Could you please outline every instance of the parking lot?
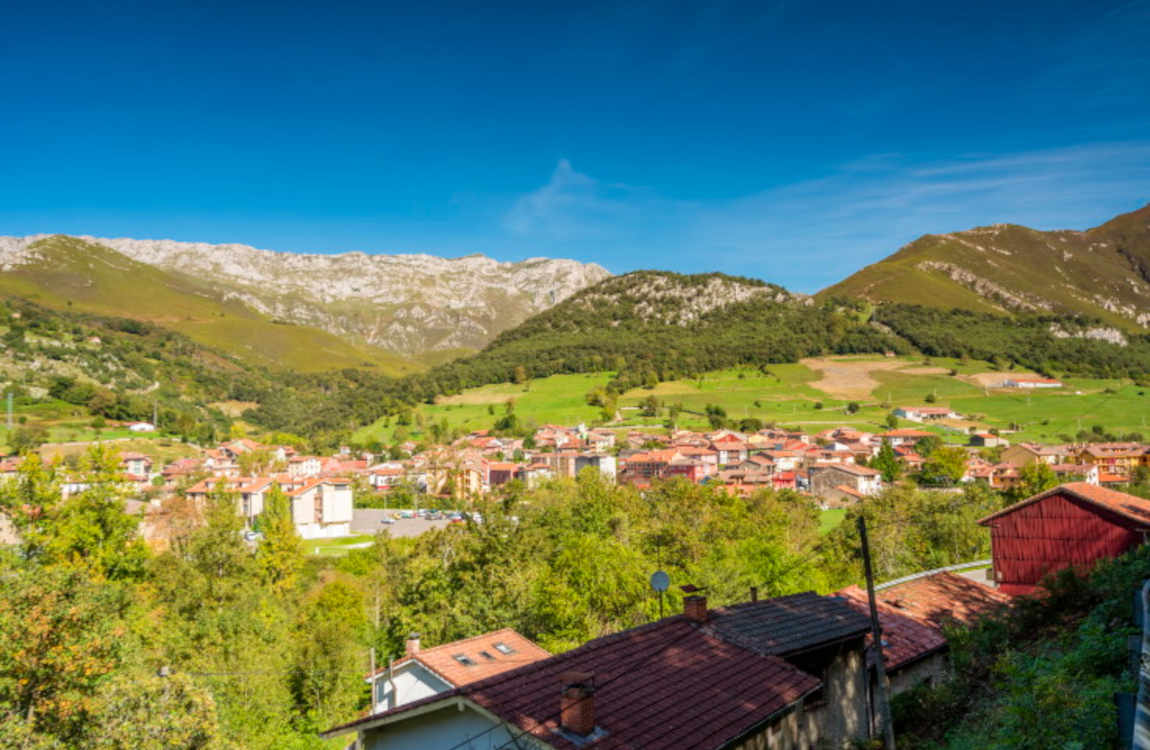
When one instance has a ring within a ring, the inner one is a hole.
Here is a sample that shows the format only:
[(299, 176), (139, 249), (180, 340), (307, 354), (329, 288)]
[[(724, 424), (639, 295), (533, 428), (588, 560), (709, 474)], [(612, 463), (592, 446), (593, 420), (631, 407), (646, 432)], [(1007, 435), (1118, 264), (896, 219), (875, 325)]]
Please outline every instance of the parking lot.
[(382, 524), (381, 521), (403, 511), (374, 509), (354, 509), (351, 525), (352, 534), (374, 534), (382, 528), (386, 528), (392, 537), (410, 537), (417, 536), (432, 528), (442, 528), (450, 524), (446, 519), (438, 520), (429, 520), (421, 518), (403, 518), (395, 520), (393, 524)]

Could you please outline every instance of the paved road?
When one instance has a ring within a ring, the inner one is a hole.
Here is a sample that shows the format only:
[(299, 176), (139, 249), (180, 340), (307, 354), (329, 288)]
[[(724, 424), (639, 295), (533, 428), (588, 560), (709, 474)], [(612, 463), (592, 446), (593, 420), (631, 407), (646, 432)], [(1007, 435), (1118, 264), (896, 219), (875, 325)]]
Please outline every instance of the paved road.
[(405, 519), (399, 519), (389, 526), (379, 523), (385, 516), (389, 516), (396, 511), (373, 509), (354, 509), (351, 530), (354, 534), (374, 534), (381, 528), (386, 528), (393, 537), (410, 537), (417, 536), (432, 528), (443, 528), (450, 523), (446, 520), (427, 520), (419, 518)]

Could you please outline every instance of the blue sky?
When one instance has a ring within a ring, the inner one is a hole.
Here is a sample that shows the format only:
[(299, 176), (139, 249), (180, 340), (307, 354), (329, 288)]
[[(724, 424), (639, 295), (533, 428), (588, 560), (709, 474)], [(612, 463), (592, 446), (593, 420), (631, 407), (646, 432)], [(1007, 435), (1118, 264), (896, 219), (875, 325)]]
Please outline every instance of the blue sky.
[(0, 56), (0, 235), (57, 232), (245, 243), (277, 250), (484, 253), (507, 260), (543, 255), (597, 261), (615, 272), (652, 267), (691, 272), (722, 269), (814, 292), (920, 235), (1009, 220), (1043, 228), (1084, 228), (1150, 201), (1150, 2), (783, 3), (349, 4), (328, 3), (94, 3), (8, 7)]

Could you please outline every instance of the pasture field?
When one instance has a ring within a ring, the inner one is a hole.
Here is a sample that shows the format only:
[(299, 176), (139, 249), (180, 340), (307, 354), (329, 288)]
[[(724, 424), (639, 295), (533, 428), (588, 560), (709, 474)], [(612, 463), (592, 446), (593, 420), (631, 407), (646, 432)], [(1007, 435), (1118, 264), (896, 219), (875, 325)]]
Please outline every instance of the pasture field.
[[(652, 389), (636, 388), (622, 395), (618, 402), (619, 419), (605, 426), (662, 428), (670, 405), (681, 407), (677, 425), (689, 429), (707, 429), (706, 406), (720, 406), (733, 421), (748, 418), (814, 432), (841, 425), (869, 431), (885, 431), (887, 415), (897, 406), (946, 405), (971, 419), (967, 423), (951, 426), (932, 424), (920, 426), (953, 443), (966, 442), (970, 425), (982, 430), (996, 428), (1014, 443), (1023, 440), (1059, 442), (1098, 425), (1109, 432), (1121, 435), (1137, 432), (1150, 436), (1150, 391), (1120, 380), (1068, 379), (1063, 388), (1028, 392), (987, 387), (1012, 372), (994, 373), (986, 362), (914, 357), (888, 358), (871, 356), (809, 359), (799, 363), (737, 368), (711, 372), (694, 379), (663, 382)], [(443, 420), (463, 430), (490, 428), (502, 414), (507, 400), (513, 400), (520, 421), (532, 420), (537, 424), (596, 424), (601, 410), (586, 403), (585, 394), (608, 381), (611, 373), (551, 376), (522, 385), (505, 384), (485, 386), (419, 406), (413, 423), (404, 430), (415, 441), (427, 436), (429, 424)], [(396, 427), (394, 419), (383, 419), (356, 432), (356, 440), (393, 442)], [(639, 405), (652, 395), (660, 402), (658, 417), (641, 417)], [(919, 426), (902, 419), (899, 426)]]

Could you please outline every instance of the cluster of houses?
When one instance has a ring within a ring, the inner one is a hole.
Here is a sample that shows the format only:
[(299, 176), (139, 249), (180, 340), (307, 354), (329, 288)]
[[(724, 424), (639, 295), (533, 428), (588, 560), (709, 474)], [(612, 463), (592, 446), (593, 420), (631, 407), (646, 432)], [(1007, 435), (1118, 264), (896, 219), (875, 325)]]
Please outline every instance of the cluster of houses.
[[(142, 452), (122, 452), (120, 458), (124, 482), (141, 501), (182, 494), (195, 499), (223, 490), (236, 496), (237, 512), (251, 524), (263, 512), (267, 493), (276, 486), (290, 499), (292, 516), (302, 537), (310, 539), (350, 535), (354, 493), (388, 494), (405, 487), (414, 493), (464, 500), (484, 495), (516, 479), (530, 488), (552, 478), (574, 477), (589, 468), (610, 481), (646, 487), (655, 481), (675, 478), (720, 486), (732, 493), (747, 495), (763, 488), (787, 489), (809, 494), (822, 508), (847, 506), (883, 490), (882, 475), (872, 464), (886, 443), (907, 474), (919, 472), (925, 461), (918, 444), (938, 434), (916, 426), (871, 433), (849, 427), (830, 428), (814, 434), (771, 427), (750, 433), (724, 429), (702, 432), (593, 429), (547, 424), (527, 438), (500, 436), (480, 429), (447, 444), (422, 448), (411, 442), (399, 446), (399, 460), (344, 450), (333, 456), (306, 455), (289, 446), (263, 445), (247, 438), (228, 441), (191, 458), (181, 458), (159, 468)], [(971, 433), (961, 482), (982, 482), (999, 491), (1017, 487), (1028, 464), (1044, 463), (1059, 479), (1112, 488), (1127, 484), (1138, 467), (1150, 467), (1150, 445), (1128, 442), (1045, 445), (1009, 442), (997, 434)], [(946, 406), (901, 406), (894, 415), (923, 426), (961, 417)], [(61, 488), (66, 495), (86, 489), (82, 478), (66, 477)], [(0, 479), (17, 471), (18, 458), (0, 459)]]
[[(873, 632), (869, 594), (855, 585), (826, 596), (808, 592), (760, 600), (754, 587), (745, 602), (712, 608), (699, 588), (683, 586), (682, 612), (594, 640), (555, 656), (513, 630), (505, 629), (424, 649), (417, 633), (408, 637), (404, 654), (366, 675), (373, 696), (367, 715), (323, 732), (325, 738), (353, 735), (360, 750), (484, 747), (581, 748), (733, 748), (751, 750), (857, 746), (881, 735), (882, 695), (896, 696), (916, 686), (948, 679), (948, 645), (943, 626), (969, 624), (1009, 606), (1014, 597), (1034, 594), (1045, 576), (1069, 567), (1085, 573), (1099, 560), (1115, 557), (1143, 543), (1150, 530), (1150, 500), (1082, 482), (1065, 484), (1027, 499), (979, 521), (992, 532), (992, 564), (987, 577), (934, 570), (877, 586), (874, 603), (880, 632)], [(880, 637), (882, 661), (876, 659), (875, 638)]]

